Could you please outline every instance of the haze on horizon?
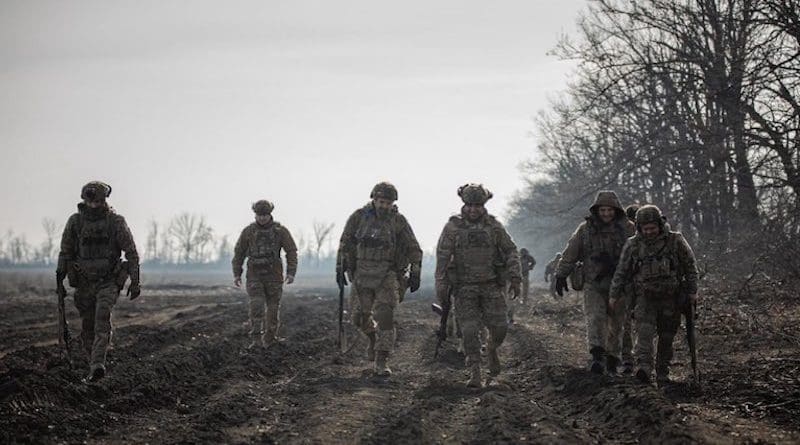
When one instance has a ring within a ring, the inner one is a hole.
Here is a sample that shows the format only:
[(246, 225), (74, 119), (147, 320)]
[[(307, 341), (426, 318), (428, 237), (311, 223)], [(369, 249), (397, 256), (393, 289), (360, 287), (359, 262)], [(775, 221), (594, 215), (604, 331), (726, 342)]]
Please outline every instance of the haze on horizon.
[(546, 55), (562, 34), (570, 32), (585, 1), (441, 1), (373, 2), (364, 0), (341, 2), (306, 1), (284, 2), (158, 2), (40, 2), (6, 1), (0, 4), (0, 144), (4, 168), (0, 177), (1, 231), (25, 232), (31, 242), (41, 238), (41, 218), (52, 217), (61, 225), (75, 209), (81, 186), (92, 178), (106, 181), (114, 187), (110, 202), (128, 221), (142, 250), (149, 220), (164, 222), (184, 211), (205, 215), (217, 233), (235, 237), (252, 219), (250, 203), (263, 197), (276, 203), (275, 217), (296, 235), (310, 234), (313, 220), (336, 223), (337, 240), (348, 214), (366, 202), (372, 185), (387, 179), (399, 188), (399, 207), (411, 222), (424, 249), (432, 249), (448, 216), (461, 207), (455, 189), (465, 182), (482, 182), (496, 194), (487, 207), (501, 218), (513, 193), (522, 186), (518, 164), (535, 156), (532, 117), (565, 87), (573, 64)]

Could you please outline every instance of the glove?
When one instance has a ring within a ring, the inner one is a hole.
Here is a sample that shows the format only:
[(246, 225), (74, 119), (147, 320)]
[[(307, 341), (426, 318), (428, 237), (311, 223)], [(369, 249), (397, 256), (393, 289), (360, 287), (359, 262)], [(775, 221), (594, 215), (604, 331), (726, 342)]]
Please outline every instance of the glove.
[(555, 289), (557, 294), (561, 297), (563, 297), (563, 292), (566, 291), (568, 292), (569, 290), (566, 277), (558, 277), (556, 278)]
[(234, 286), (237, 288), (241, 288), (242, 283), (242, 279), (241, 276), (238, 276), (234, 278)]
[(285, 283), (288, 284), (292, 284), (294, 281), (294, 276), (292, 275), (287, 275), (285, 279)]
[(408, 281), (409, 288), (412, 293), (418, 290), (420, 286), (421, 282), (420, 272), (412, 270), (409, 276)]
[(345, 273), (343, 269), (337, 267), (336, 274), (336, 281), (338, 286), (343, 287), (348, 285), (348, 282)]
[(131, 283), (128, 288), (127, 292), (127, 296), (129, 296), (130, 300), (134, 300), (139, 297), (139, 296), (141, 292), (140, 286), (138, 282), (131, 282)]
[(511, 287), (510, 285), (511, 294), (510, 299), (515, 300), (520, 296), (522, 292), (521, 287), (521, 280), (518, 278), (515, 278), (511, 279)]

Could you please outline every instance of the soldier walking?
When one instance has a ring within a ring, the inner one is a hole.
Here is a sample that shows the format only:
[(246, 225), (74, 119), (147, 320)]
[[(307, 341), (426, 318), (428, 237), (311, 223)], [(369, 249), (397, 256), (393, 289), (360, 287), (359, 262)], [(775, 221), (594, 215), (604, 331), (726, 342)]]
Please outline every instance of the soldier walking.
[[(275, 205), (266, 200), (259, 200), (252, 205), (252, 209), (255, 214), (255, 221), (243, 229), (235, 245), (232, 263), (235, 287), (241, 287), (244, 260), (247, 259), (246, 291), (250, 298), (249, 311), (250, 328), (248, 333), (251, 340), (248, 349), (255, 347), (259, 341), (265, 349), (278, 341), (280, 302), (284, 285), (293, 283), (297, 269), (297, 247), (288, 229), (273, 219), (272, 214)], [(286, 275), (284, 279), (281, 249), (284, 253), (286, 261)]]
[(622, 321), (626, 310), (623, 306), (615, 310), (608, 305), (608, 294), (613, 276), (622, 248), (628, 237), (633, 235), (635, 230), (634, 225), (628, 220), (615, 192), (611, 191), (600, 191), (590, 209), (590, 214), (578, 227), (569, 240), (560, 260), (556, 274), (556, 291), (559, 296), (563, 296), (563, 291), (568, 289), (566, 279), (580, 260), (584, 265), (584, 310), (587, 321), (587, 340), (591, 357), (590, 369), (593, 373), (602, 374), (605, 370), (611, 374), (615, 374), (620, 361)]
[(391, 375), (388, 359), (393, 349), (396, 335), (394, 321), (394, 311), (407, 289), (414, 293), (420, 286), (422, 251), (410, 225), (394, 203), (398, 198), (398, 192), (393, 184), (382, 182), (375, 185), (370, 195), (371, 201), (353, 213), (348, 219), (341, 237), (337, 257), (336, 275), (337, 283), (341, 286), (348, 285), (348, 276), (353, 283), (350, 298), (352, 323), (368, 337), (367, 357), (371, 361), (375, 360), (374, 369), (376, 375), (384, 377)]
[[(74, 303), (81, 317), (81, 343), (89, 358), (89, 373), (85, 380), (92, 383), (101, 379), (106, 375), (106, 357), (112, 336), (112, 310), (126, 281), (130, 277), (127, 295), (134, 301), (140, 294), (139, 258), (131, 232), (124, 218), (113, 210), (106, 202), (112, 189), (109, 185), (99, 181), (94, 181), (85, 185), (81, 191), (82, 202), (78, 204), (78, 212), (69, 217), (63, 232), (56, 274), (58, 291), (62, 296), (67, 294), (62, 280), (67, 277), (70, 286), (75, 288)], [(124, 251), (125, 261), (120, 260)]]
[(511, 299), (516, 299), (521, 293), (521, 273), (517, 247), (502, 224), (486, 211), (485, 204), (493, 195), (481, 185), (477, 184), (468, 184), (458, 188), (458, 193), (464, 204), (459, 215), (451, 217), (442, 231), (437, 245), (436, 284), (436, 295), (439, 302), (444, 303), (448, 297), (448, 290), (452, 287), (455, 312), (462, 334), (467, 366), (471, 375), (466, 385), (470, 387), (481, 387), (481, 343), (478, 334), (485, 326), (488, 330), (487, 350), (489, 374), (488, 383), (500, 373), (501, 369), (498, 353), (498, 349), (503, 342), (508, 329), (507, 312), (504, 290), (506, 283), (510, 282)]
[(549, 285), (551, 295), (556, 296), (555, 287), (555, 274), (557, 269), (558, 263), (562, 256), (561, 252), (557, 252), (554, 257), (547, 263), (544, 274), (544, 279), (546, 283), (549, 283), (550, 287)]
[(636, 224), (637, 234), (625, 244), (610, 290), (610, 303), (615, 306), (623, 297), (622, 291), (627, 284), (634, 284), (637, 297), (635, 315), (637, 339), (635, 349), (637, 364), (636, 379), (648, 384), (652, 379), (654, 338), (658, 338), (655, 365), (657, 384), (662, 385), (669, 383), (669, 365), (673, 355), (673, 341), (681, 322), (681, 305), (697, 302), (697, 271), (693, 251), (681, 233), (670, 231), (658, 207), (647, 205), (640, 208), (636, 214)]

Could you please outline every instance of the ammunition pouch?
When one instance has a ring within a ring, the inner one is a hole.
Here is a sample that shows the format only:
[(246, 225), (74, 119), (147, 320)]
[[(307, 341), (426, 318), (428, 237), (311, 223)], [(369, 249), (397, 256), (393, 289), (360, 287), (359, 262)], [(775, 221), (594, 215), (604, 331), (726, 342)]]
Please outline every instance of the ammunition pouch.
[(583, 262), (578, 262), (574, 267), (568, 278), (569, 278), (570, 284), (572, 288), (577, 291), (583, 290), (585, 282), (585, 274)]

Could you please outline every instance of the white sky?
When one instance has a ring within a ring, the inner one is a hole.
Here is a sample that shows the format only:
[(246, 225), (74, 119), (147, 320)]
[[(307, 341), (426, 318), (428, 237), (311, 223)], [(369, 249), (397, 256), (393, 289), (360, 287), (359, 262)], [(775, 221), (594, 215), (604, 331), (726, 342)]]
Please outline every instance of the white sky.
[(561, 34), (571, 32), (584, 0), (454, 1), (144, 1), (0, 1), (0, 200), (0, 229), (27, 233), (30, 241), (41, 239), (40, 219), (48, 215), (62, 224), (75, 209), (83, 183), (97, 178), (113, 185), (111, 203), (126, 217), (143, 250), (148, 220), (166, 221), (183, 210), (203, 214), (218, 233), (235, 234), (252, 219), (250, 203), (263, 197), (276, 203), (275, 217), (297, 236), (310, 233), (313, 219), (335, 223), (337, 239), (348, 215), (367, 201), (372, 184), (384, 179), (399, 187), (399, 204), (426, 250), (433, 247), (448, 216), (461, 207), (455, 188), (466, 182), (483, 182), (496, 194), (489, 211), (502, 217), (508, 200), (521, 185), (518, 163), (535, 155), (532, 118), (565, 85), (572, 65), (546, 55)]

